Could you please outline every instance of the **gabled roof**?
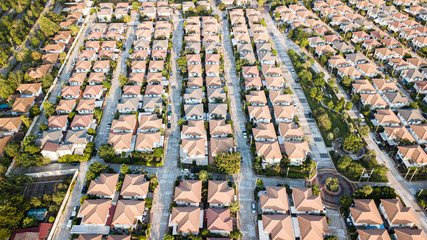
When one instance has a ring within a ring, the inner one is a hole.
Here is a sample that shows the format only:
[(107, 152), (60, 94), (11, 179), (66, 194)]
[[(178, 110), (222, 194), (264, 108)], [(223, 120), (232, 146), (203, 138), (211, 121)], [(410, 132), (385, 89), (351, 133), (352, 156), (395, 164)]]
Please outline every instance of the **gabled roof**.
[(204, 121), (202, 120), (189, 120), (187, 125), (183, 125), (182, 128), (182, 135), (202, 136), (206, 136), (206, 132), (204, 128)]
[(187, 151), (187, 155), (190, 156), (202, 156), (206, 155), (205, 140), (206, 139), (197, 138), (199, 139), (182, 139), (182, 143), (181, 146), (182, 150), (183, 150)]
[(132, 225), (136, 224), (138, 220), (137, 219), (138, 217), (142, 217), (145, 209), (145, 202), (143, 201), (131, 200), (125, 200), (121, 199), (123, 200), (118, 200), (112, 221), (112, 226), (117, 225)]
[(425, 232), (421, 229), (415, 229), (401, 228), (397, 228), (394, 230), (398, 240), (422, 240), (427, 239), (427, 236)]
[(156, 114), (152, 114), (146, 115), (144, 114), (140, 116), (139, 125), (138, 129), (139, 128), (141, 130), (149, 130), (155, 128), (161, 128), (162, 126), (162, 120), (158, 118)]
[(34, 102), (35, 98), (34, 97), (30, 97), (28, 98), (17, 98), (13, 104), (12, 107), (11, 112), (24, 113), (28, 113), (30, 109)]
[(85, 199), (81, 207), (78, 215), (84, 215), (83, 220), (82, 218), (82, 223), (87, 224), (92, 224), (105, 225), (109, 211), (110, 206), (112, 201), (111, 200), (101, 199)]
[(399, 140), (404, 139), (406, 139), (412, 142), (416, 140), (413, 137), (406, 128), (407, 127), (401, 126), (394, 126), (386, 127), (385, 125), (384, 129), (388, 136), (389, 136), (392, 138), (394, 137)]
[(289, 206), (287, 194), (286, 189), (285, 187), (266, 187), (266, 193), (264, 194), (260, 194), (260, 199), (261, 209), (265, 210), (266, 209), (271, 209), (275, 211), (287, 211), (289, 210)]
[(383, 221), (373, 199), (354, 199), (354, 207), (349, 208), (353, 219), (356, 224), (360, 224), (361, 223), (371, 225), (379, 225), (383, 224)]
[(245, 97), (247, 102), (253, 104), (267, 104), (267, 100), (264, 91), (250, 91)]
[(66, 115), (53, 115), (49, 117), (47, 122), (48, 122), (47, 126), (50, 128), (65, 128), (67, 124), (68, 118), (68, 116)]
[(28, 84), (20, 84), (17, 89), (21, 94), (32, 94), (37, 93), (41, 90), (42, 84), (43, 83), (30, 83)]
[(141, 196), (148, 195), (149, 182), (144, 180), (144, 175), (138, 174), (126, 174), (124, 179), (123, 182), (120, 194), (121, 196), (126, 197)]
[(202, 181), (198, 180), (183, 180), (178, 187), (175, 187), (174, 200), (175, 202), (196, 203), (200, 203), (201, 201)]
[(262, 221), (263, 227), (264, 232), (269, 232), (270, 234), (270, 239), (273, 240), (295, 240), (292, 228), (291, 217), (290, 215), (274, 214), (276, 215), (262, 215)]
[(422, 115), (420, 111), (417, 109), (397, 109), (398, 113), (406, 122), (415, 121), (425, 121), (425, 119)]
[(410, 145), (408, 146), (398, 146), (399, 153), (400, 152), (403, 156), (404, 158), (408, 158), (410, 159), (417, 164), (426, 164), (427, 162), (427, 153), (418, 145)]
[(219, 204), (230, 203), (235, 200), (234, 199), (234, 188), (228, 186), (228, 182), (226, 181), (215, 181), (209, 180), (208, 183), (208, 189), (207, 202), (211, 204)]
[(139, 132), (136, 141), (135, 148), (138, 149), (154, 149), (156, 143), (159, 143), (161, 140), (161, 133), (159, 132)]
[(381, 199), (381, 203), (388, 217), (388, 219), (392, 225), (405, 225), (409, 223), (414, 223), (414, 224), (418, 223), (418, 221), (412, 208), (408, 207), (404, 207), (399, 199), (395, 198), (397, 199)]
[(297, 217), (301, 235), (301, 240), (321, 240), (323, 239), (323, 235), (329, 232), (328, 225), (326, 220), (326, 216), (303, 215), (298, 215)]
[(421, 140), (427, 140), (427, 124), (421, 124), (419, 125), (411, 125), (409, 126), (415, 134)]
[(210, 141), (210, 152), (212, 156), (215, 156), (219, 154), (220, 153), (226, 153), (230, 152), (230, 149), (234, 148), (234, 142), (232, 137), (223, 137), (215, 138), (217, 137), (212, 137)]
[(220, 119), (216, 120), (215, 119), (211, 119), (210, 121), (209, 119), (209, 124), (210, 134), (212, 135), (216, 135), (231, 134), (233, 133), (232, 131), (231, 124), (227, 124), (225, 120), (224, 119)]
[(132, 133), (121, 133), (111, 132), (109, 135), (108, 144), (110, 144), (112, 145), (114, 150), (123, 150), (130, 149), (131, 145), (132, 137)]
[(359, 235), (359, 239), (362, 240), (391, 240), (391, 239), (386, 229), (358, 229), (357, 231)]
[(177, 224), (177, 232), (188, 233), (195, 233), (199, 232), (200, 216), (200, 208), (196, 207), (173, 207), (170, 219), (170, 222), (173, 223)]
[[(95, 99), (80, 99), (78, 106), (76, 107), (76, 111), (83, 111), (87, 110), (92, 111), (95, 109)], [(66, 100), (69, 101), (75, 101), (73, 100)]]
[(116, 189), (116, 186), (119, 176), (120, 175), (116, 174), (102, 173), (97, 180), (92, 180), (90, 184), (88, 189), (87, 194), (92, 194), (102, 196), (111, 196), (115, 193)]
[(256, 127), (254, 128), (252, 128), (252, 132), (255, 139), (259, 138), (266, 139), (272, 139), (276, 140), (277, 138), (277, 137), (273, 123), (265, 123), (267, 124), (262, 123), (258, 123)]
[(4, 118), (0, 118), (0, 131), (11, 131), (15, 130), (18, 131), (20, 127), (22, 122), (20, 117), (6, 117)]
[(281, 159), (282, 157), (282, 153), (281, 153), (279, 145), (277, 141), (273, 141), (275, 142), (255, 142), (256, 151), (260, 156), (261, 154), (264, 159)]
[(297, 188), (293, 187), (292, 190), (294, 205), (297, 211), (305, 212), (316, 211), (321, 211), (323, 210), (323, 206), (322, 201), (320, 196), (313, 195), (312, 190), (311, 188)]
[(206, 226), (208, 230), (213, 231), (229, 231), (229, 232), (233, 231), (233, 221), (231, 217), (230, 209), (212, 208), (210, 208), (206, 210), (206, 218), (207, 224)]
[(70, 125), (71, 128), (77, 127), (88, 128), (93, 121), (93, 114), (82, 115), (78, 114), (79, 115), (75, 115), (71, 124)]
[(124, 131), (132, 131), (135, 127), (136, 120), (136, 116), (131, 114), (132, 115), (121, 115), (120, 114), (119, 119), (113, 119), (111, 126), (111, 129), (114, 130), (116, 129)]

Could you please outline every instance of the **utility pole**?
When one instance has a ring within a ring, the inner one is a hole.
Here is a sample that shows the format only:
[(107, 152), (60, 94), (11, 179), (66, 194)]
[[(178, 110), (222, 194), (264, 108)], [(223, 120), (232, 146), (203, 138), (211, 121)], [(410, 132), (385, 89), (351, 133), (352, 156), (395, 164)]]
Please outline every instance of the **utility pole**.
[(417, 171), (419, 167), (418, 165), (414, 172), (409, 181), (410, 182), (411, 182)]
[(410, 171), (410, 168), (408, 168), (408, 170), (404, 177), (405, 180)]
[(360, 182), (364, 174), (365, 170), (365, 169), (364, 167), (361, 175), (359, 179), (359, 183)]

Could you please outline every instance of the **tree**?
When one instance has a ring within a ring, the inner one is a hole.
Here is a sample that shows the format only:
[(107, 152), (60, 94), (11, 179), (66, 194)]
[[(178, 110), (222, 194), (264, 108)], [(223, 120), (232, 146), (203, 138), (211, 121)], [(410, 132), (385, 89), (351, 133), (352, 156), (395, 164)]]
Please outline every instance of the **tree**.
[(353, 151), (356, 152), (360, 150), (364, 145), (361, 138), (357, 136), (354, 134), (349, 134), (344, 140), (344, 141), (342, 145), (344, 148), (345, 149), (349, 151)]
[(25, 217), (23, 221), (23, 226), (21, 227), (26, 228), (38, 226), (38, 224), (37, 220), (33, 217)]
[(53, 83), (54, 78), (53, 77), (51, 73), (49, 73), (45, 75), (41, 78), (42, 86), (44, 88), (49, 88)]
[(345, 103), (345, 108), (346, 110), (350, 110), (352, 108), (353, 104), (352, 102), (348, 101)]
[(234, 153), (219, 153), (215, 158), (214, 163), (219, 173), (223, 173), (229, 175), (238, 173), (240, 170), (241, 155), (238, 151)]
[(326, 180), (325, 184), (327, 189), (328, 190), (332, 192), (338, 192), (339, 188), (338, 179), (336, 178), (328, 177)]
[(211, 177), (206, 170), (203, 170), (199, 172), (198, 175), (199, 180), (204, 181), (202, 182), (206, 181)]
[(312, 183), (314, 184), (310, 186), (312, 190), (313, 195), (319, 196), (318, 195), (320, 194), (320, 186), (315, 183)]
[(4, 151), (5, 155), (11, 158), (13, 158), (19, 152), (20, 146), (19, 142), (15, 141), (9, 143), (5, 146)]
[(90, 181), (95, 179), (103, 172), (107, 169), (107, 165), (102, 165), (102, 164), (98, 162), (94, 162), (89, 166), (89, 170), (86, 175), (86, 181)]
[(120, 74), (118, 78), (121, 85), (122, 86), (126, 85), (130, 82), (129, 81), (126, 75), (124, 74)]
[(39, 126), (39, 130), (41, 131), (45, 131), (49, 128), (48, 127), (45, 123), (40, 123)]
[(261, 189), (265, 188), (264, 187), (264, 184), (262, 180), (263, 179), (257, 179), (256, 182), (256, 186)]
[(53, 104), (48, 101), (44, 101), (43, 103), (43, 107), (45, 112), (45, 115), (48, 117), (54, 114), (55, 112), (55, 108), (54, 104)]
[(334, 105), (334, 103), (331, 99), (327, 104), (327, 106), (329, 109), (333, 109)]
[(55, 217), (54, 216), (50, 216), (48, 221), (50, 222), (48, 223), (53, 223), (55, 221)]
[(39, 105), (33, 105), (30, 109), (30, 117), (34, 118), (35, 117), (41, 114), (40, 108)]
[(71, 31), (72, 36), (76, 36), (80, 30), (80, 27), (77, 25), (73, 24), (69, 26), (69, 30)]
[(369, 132), (370, 130), (368, 125), (362, 125), (359, 127), (359, 131), (360, 135), (364, 136), (368, 136), (369, 134)]
[(366, 198), (373, 192), (373, 188), (369, 185), (363, 185), (363, 186), (358, 188), (353, 194), (354, 198)]
[(264, 0), (258, 0), (257, 2), (259, 6), (265, 5), (264, 4)]
[(109, 144), (102, 144), (99, 149), (98, 151), (98, 155), (103, 159), (106, 161), (110, 161), (111, 160), (115, 157), (116, 153), (112, 146)]
[(346, 208), (350, 207), (352, 205), (353, 201), (353, 199), (348, 195), (342, 195), (340, 199), (341, 207)]
[(320, 128), (326, 131), (329, 131), (331, 129), (332, 125), (332, 124), (327, 113), (322, 113), (324, 114), (321, 114), (316, 118)]
[(331, 132), (330, 131), (327, 135), (327, 139), (330, 141), (332, 141), (334, 138), (334, 134)]
[(60, 29), (60, 26), (54, 22), (46, 16), (41, 16), (39, 20), (40, 29), (45, 35), (46, 36), (52, 36), (57, 33)]
[(139, 1), (136, 1), (132, 2), (132, 8), (136, 11), (138, 11), (141, 6), (141, 3)]
[(226, 207), (229, 209), (230, 209), (230, 213), (234, 216), (236, 216), (237, 213), (240, 209), (240, 205), (239, 201), (234, 201), (232, 202), (231, 202), (230, 206)]
[(23, 124), (28, 128), (29, 128), (32, 122), (32, 120), (26, 115), (21, 115), (20, 118)]
[(164, 236), (163, 239), (164, 240), (175, 240), (175, 238), (171, 235), (168, 234)]
[(343, 156), (345, 157), (341, 157), (338, 161), (337, 165), (338, 169), (342, 171), (346, 171), (346, 170), (351, 163), (353, 162), (352, 158), (348, 156)]
[(226, 4), (221, 2), (221, 3), (218, 4), (218, 8), (222, 11), (226, 9)]
[(130, 167), (123, 163), (121, 166), (120, 173), (124, 175), (130, 173), (131, 171)]
[(39, 61), (41, 59), (42, 55), (41, 53), (34, 51), (31, 53), (31, 55), (34, 61)]
[(343, 85), (348, 87), (352, 84), (353, 80), (353, 79), (348, 76), (344, 76), (342, 80), (341, 81), (341, 82)]

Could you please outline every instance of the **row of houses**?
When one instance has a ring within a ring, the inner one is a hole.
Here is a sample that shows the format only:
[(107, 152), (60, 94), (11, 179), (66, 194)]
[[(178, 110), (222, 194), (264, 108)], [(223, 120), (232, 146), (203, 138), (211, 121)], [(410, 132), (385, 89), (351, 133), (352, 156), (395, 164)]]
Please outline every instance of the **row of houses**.
[(195, 16), (186, 19), (184, 29), (184, 44), (186, 62), (187, 76), (182, 93), (183, 105), (182, 119), (186, 122), (181, 127), (181, 139), (180, 152), (181, 162), (185, 164), (191, 164), (194, 162), (198, 165), (206, 165), (213, 163), (214, 157), (220, 153), (227, 153), (235, 149), (231, 119), (229, 111), (229, 99), (224, 85), (223, 70), (223, 59), (221, 51), (221, 38), (218, 20), (211, 16)]
[(114, 7), (114, 3), (99, 3), (99, 8), (96, 14), (98, 22), (110, 22), (114, 19), (124, 19), (124, 17), (128, 15), (130, 6), (129, 7), (129, 3), (117, 3)]
[(146, 222), (145, 217), (149, 215), (149, 208), (145, 207), (145, 200), (149, 193), (149, 183), (143, 174), (127, 174), (124, 176), (120, 191), (115, 190), (119, 180), (119, 174), (102, 173), (97, 179), (91, 181), (87, 191), (87, 195), (92, 197), (89, 199), (84, 200), (78, 211), (77, 218), (81, 219), (80, 224), (73, 227), (72, 232), (89, 232), (92, 234), (102, 234), (105, 228), (117, 231), (126, 231), (130, 229), (135, 229), (138, 223)]
[(157, 20), (168, 20), (172, 19), (172, 10), (170, 9), (168, 5), (168, 1), (159, 1), (155, 2), (151, 1), (142, 1), (141, 4), (141, 8), (140, 6), (139, 12), (143, 17), (152, 20), (156, 19)]
[[(286, 153), (292, 165), (301, 165), (310, 151), (308, 143), (304, 141), (304, 134), (302, 128), (297, 125), (294, 121), (296, 110), (289, 94), (285, 94), (285, 82), (281, 68), (279, 66), (279, 62), (273, 51), (266, 27), (261, 24), (263, 20), (260, 12), (253, 9), (247, 9), (245, 15), (242, 9), (235, 9), (229, 12), (230, 20), (232, 26), (232, 42), (235, 50), (240, 59), (244, 60), (247, 64), (242, 67), (242, 79), (243, 77), (246, 92), (245, 99), (248, 116), (252, 126), (252, 135), (255, 142), (256, 153), (262, 160), (262, 167), (265, 168), (270, 165), (279, 164), (282, 159), (282, 153)], [(252, 46), (252, 42), (256, 46), (256, 52)], [(256, 66), (255, 62), (259, 62), (260, 66)], [(279, 134), (276, 133), (275, 127), (277, 127)]]
[(168, 98), (169, 81), (167, 80), (163, 70), (169, 51), (169, 44), (172, 27), (170, 23), (163, 21), (143, 21), (136, 26), (136, 30), (135, 39), (132, 45), (131, 54), (129, 58), (131, 62), (128, 68), (129, 75), (126, 83), (122, 83), (122, 94), (117, 107), (117, 117), (112, 121), (108, 142), (118, 154), (126, 154), (133, 151), (144, 152), (152, 152), (154, 149), (163, 147), (165, 126), (161, 117), (166, 113), (164, 109), (165, 105), (164, 99)]
[[(98, 41), (88, 41), (85, 38), (85, 44), (78, 56), (70, 77), (66, 83), (62, 88), (60, 97), (55, 104), (55, 113), (48, 117), (46, 125), (47, 129), (41, 132), (35, 143), (40, 146), (42, 155), (54, 161), (66, 155), (78, 154), (83, 156), (87, 144), (92, 141), (93, 136), (88, 134), (89, 129), (96, 131), (98, 120), (95, 116), (96, 109), (101, 110), (107, 89), (103, 85), (104, 81), (108, 81), (107, 76), (111, 74), (110, 60), (102, 53), (110, 50), (114, 52), (116, 48), (116, 41)], [(95, 24), (88, 35), (99, 31), (103, 31), (109, 26), (102, 24)]]
[(320, 240), (325, 238), (329, 232), (328, 223), (324, 215), (325, 211), (320, 195), (313, 195), (312, 188), (292, 188), (292, 192), (291, 196), (288, 195), (286, 187), (266, 187), (266, 190), (258, 193), (259, 201), (259, 205), (261, 209), (261, 219), (258, 220), (258, 231), (260, 240), (279, 239), (285, 239)]
[(225, 181), (213, 181), (209, 180), (207, 186), (207, 204), (204, 209), (204, 205), (202, 202), (202, 193), (203, 183), (199, 180), (184, 180), (175, 187), (174, 196), (174, 203), (177, 205), (172, 208), (168, 223), (168, 227), (172, 229), (172, 235), (181, 235), (198, 234), (200, 229), (205, 229), (209, 230), (211, 234), (218, 234), (224, 237), (227, 237), (233, 229), (233, 225), (234, 217), (232, 217), (230, 210), (226, 207), (231, 205), (236, 200), (235, 189), (229, 186), (229, 182)]

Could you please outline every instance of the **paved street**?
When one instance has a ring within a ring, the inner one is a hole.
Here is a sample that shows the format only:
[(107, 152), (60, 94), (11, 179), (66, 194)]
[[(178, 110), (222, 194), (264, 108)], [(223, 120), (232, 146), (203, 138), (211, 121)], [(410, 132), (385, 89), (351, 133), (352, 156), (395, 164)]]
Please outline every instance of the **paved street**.
[(178, 166), (179, 148), (179, 139), (180, 134), (179, 130), (178, 121), (180, 117), (180, 102), (181, 76), (177, 70), (177, 62), (179, 58), (179, 54), (182, 48), (183, 28), (183, 20), (180, 15), (173, 14), (173, 18), (174, 28), (172, 41), (173, 45), (171, 61), (172, 65), (172, 76), (170, 80), (171, 87), (170, 88), (171, 110), (172, 114), (171, 125), (170, 129), (171, 133), (166, 143), (164, 166), (160, 168), (158, 173), (159, 185), (154, 194), (153, 201), (153, 206), (151, 212), (152, 219), (151, 226), (150, 239), (154, 240), (161, 239), (167, 232), (167, 228), (169, 213), (169, 208), (173, 198), (174, 184), (173, 184), (180, 173)]

